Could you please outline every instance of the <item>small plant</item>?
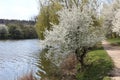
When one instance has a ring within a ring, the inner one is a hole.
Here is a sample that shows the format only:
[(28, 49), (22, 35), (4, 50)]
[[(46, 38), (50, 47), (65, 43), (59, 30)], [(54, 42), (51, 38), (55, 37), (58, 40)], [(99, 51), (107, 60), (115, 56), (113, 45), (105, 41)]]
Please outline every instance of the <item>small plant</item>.
[(111, 78), (107, 76), (102, 79), (104, 80), (111, 80)]

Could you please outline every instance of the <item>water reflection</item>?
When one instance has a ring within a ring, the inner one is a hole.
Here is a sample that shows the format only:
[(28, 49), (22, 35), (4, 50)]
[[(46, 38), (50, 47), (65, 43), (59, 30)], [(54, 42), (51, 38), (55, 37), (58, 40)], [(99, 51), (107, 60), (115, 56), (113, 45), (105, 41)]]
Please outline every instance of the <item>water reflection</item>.
[(33, 72), (36, 72), (37, 69), (35, 64), (36, 64), (38, 58), (39, 52), (40, 54), (41, 48), (40, 50), (39, 40), (33, 39), (35, 40), (12, 40), (0, 41), (0, 80), (16, 80), (17, 77), (22, 75), (27, 72), (31, 72), (29, 71), (33, 70)]
[(54, 65), (52, 61), (48, 59), (45, 55), (46, 54), (48, 50), (46, 49), (41, 50), (40, 43), (39, 45), (39, 40), (16, 40), (18, 41), (12, 40), (9, 40), (5, 41), (0, 41), (0, 80), (15, 80), (19, 77), (20, 77), (26, 73), (28, 73), (32, 71), (34, 76), (38, 79), (36, 80), (40, 80), (41, 77), (41, 80), (63, 80), (65, 79), (60, 79), (64, 76), (62, 75), (63, 71), (62, 73), (59, 66), (58, 68), (55, 64)]

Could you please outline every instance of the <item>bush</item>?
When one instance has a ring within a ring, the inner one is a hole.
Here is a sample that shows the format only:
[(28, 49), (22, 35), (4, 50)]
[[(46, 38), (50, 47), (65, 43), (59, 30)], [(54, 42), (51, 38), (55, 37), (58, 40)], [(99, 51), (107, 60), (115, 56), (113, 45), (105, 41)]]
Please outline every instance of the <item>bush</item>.
[(23, 37), (23, 32), (20, 27), (19, 27), (12, 25), (13, 26), (9, 26), (9, 33), (10, 33), (9, 37), (12, 39), (22, 39)]
[(22, 29), (24, 34), (24, 38), (30, 39), (37, 38), (37, 35), (34, 27), (28, 26), (30, 27), (23, 27)]
[(7, 39), (8, 37), (8, 30), (7, 26), (3, 25), (0, 25), (0, 39)]

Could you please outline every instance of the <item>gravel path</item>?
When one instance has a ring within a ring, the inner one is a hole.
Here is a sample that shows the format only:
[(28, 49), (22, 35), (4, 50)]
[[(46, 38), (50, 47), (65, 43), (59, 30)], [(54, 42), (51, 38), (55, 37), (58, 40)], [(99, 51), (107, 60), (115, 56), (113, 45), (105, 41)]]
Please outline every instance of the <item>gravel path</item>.
[(120, 80), (120, 46), (116, 46), (110, 45), (110, 43), (106, 41), (103, 41), (102, 44), (104, 48), (107, 52), (108, 54), (112, 59), (114, 63), (115, 67), (113, 70), (114, 71), (111, 71), (110, 75), (112, 76), (111, 79), (114, 80)]

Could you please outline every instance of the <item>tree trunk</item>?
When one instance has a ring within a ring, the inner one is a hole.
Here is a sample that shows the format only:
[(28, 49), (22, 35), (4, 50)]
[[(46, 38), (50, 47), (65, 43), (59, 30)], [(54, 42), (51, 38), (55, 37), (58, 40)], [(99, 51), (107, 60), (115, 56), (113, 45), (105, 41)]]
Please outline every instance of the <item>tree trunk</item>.
[(84, 70), (85, 66), (84, 59), (87, 53), (88, 49), (86, 48), (82, 48), (81, 51), (78, 47), (78, 50), (77, 48), (75, 52), (77, 59), (81, 65), (81, 69)]

